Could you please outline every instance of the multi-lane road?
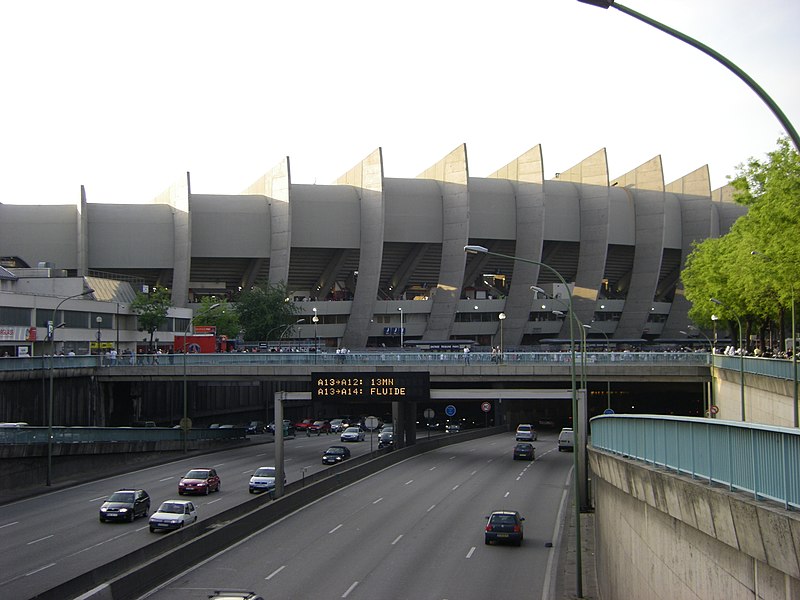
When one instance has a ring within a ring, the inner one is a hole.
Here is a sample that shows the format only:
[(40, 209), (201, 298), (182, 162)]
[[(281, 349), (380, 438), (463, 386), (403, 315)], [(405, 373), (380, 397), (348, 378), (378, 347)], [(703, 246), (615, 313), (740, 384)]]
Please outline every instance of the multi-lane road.
[[(248, 539), (175, 578), (148, 597), (152, 600), (184, 600), (205, 598), (216, 589), (248, 589), (272, 599), (329, 599), (446, 600), (551, 598), (554, 587), (559, 516), (564, 509), (572, 456), (557, 452), (555, 435), (538, 441), (536, 462), (512, 461), (513, 434), (508, 433), (450, 446), (407, 460), (342, 489), (256, 533)], [(487, 513), (500, 509), (518, 510), (526, 517), (523, 547), (485, 545), (483, 533)]]
[[(571, 456), (558, 453), (554, 434), (538, 441), (536, 462), (512, 461), (513, 433), (456, 444), (412, 458), (338, 491), (276, 523), (187, 573), (180, 574), (150, 597), (158, 600), (206, 598), (213, 590), (223, 588), (250, 588), (269, 598), (383, 598), (394, 599), (549, 598), (552, 590), (556, 538), (572, 463)], [(99, 523), (98, 507), (111, 492), (123, 487), (141, 487), (150, 492), (153, 512), (161, 501), (177, 497), (177, 480), (192, 467), (215, 467), (222, 478), (222, 492), (194, 497), (201, 520), (251, 499), (247, 485), (250, 475), (258, 466), (274, 464), (274, 445), (256, 445), (190, 458), (60, 490), (0, 507), (0, 533), (5, 551), (0, 556), (0, 597), (23, 600), (147, 544), (165, 533), (150, 534), (146, 518), (130, 523)], [(286, 472), (289, 483), (322, 469), (320, 454), (339, 439), (337, 435), (289, 439), (286, 444)], [(483, 545), (484, 515), (505, 508), (519, 510), (525, 517), (525, 542), (521, 548)], [(368, 441), (348, 444), (355, 457), (370, 450)]]

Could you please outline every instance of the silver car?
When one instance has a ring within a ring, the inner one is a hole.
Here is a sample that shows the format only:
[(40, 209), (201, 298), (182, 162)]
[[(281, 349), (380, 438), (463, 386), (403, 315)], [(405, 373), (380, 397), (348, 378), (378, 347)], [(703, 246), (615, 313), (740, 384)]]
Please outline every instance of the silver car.
[[(258, 493), (274, 489), (276, 485), (276, 468), (264, 466), (257, 469), (249, 481), (249, 493)], [(284, 485), (286, 482), (285, 477), (284, 479)]]
[(150, 517), (149, 524), (150, 531), (153, 532), (160, 530), (170, 530), (179, 529), (188, 524), (196, 522), (198, 518), (196, 510), (192, 501), (186, 500), (170, 500), (162, 503), (156, 512)]
[(340, 439), (343, 442), (355, 442), (364, 441), (365, 435), (363, 431), (358, 427), (349, 427), (341, 434)]

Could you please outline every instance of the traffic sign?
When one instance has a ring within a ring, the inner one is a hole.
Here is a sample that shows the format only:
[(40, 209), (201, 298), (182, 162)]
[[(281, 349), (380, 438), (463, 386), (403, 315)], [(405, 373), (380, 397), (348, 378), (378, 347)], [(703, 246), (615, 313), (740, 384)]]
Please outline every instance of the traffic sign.
[(491, 403), (487, 402), (483, 402), (481, 405), (481, 410), (486, 413), (490, 412), (491, 410)]
[(719, 407), (715, 405), (712, 405), (710, 408), (710, 413), (715, 415), (716, 414), (719, 412)]
[(187, 418), (182, 418), (180, 421), (180, 427), (183, 431), (187, 431), (191, 430), (192, 426), (192, 422), (191, 418), (185, 417)]
[(426, 420), (430, 420), (434, 418), (435, 414), (434, 410), (429, 408), (425, 410), (423, 414)]
[(447, 405), (445, 409), (445, 412), (448, 417), (453, 417), (456, 413), (456, 407), (453, 405)]
[(379, 418), (372, 416), (368, 416), (364, 422), (366, 428), (371, 431), (377, 428), (379, 423)]
[(614, 410), (610, 408), (606, 408), (602, 413), (608, 415), (615, 414), (615, 412)]

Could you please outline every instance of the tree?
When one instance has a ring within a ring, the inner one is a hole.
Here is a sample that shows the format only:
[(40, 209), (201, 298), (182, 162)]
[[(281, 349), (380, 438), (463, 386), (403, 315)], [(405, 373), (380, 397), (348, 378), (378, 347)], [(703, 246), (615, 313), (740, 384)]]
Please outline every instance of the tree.
[(148, 295), (138, 291), (136, 297), (130, 305), (131, 311), (138, 315), (137, 321), (140, 330), (149, 332), (150, 337), (149, 344), (149, 348), (153, 349), (153, 341), (154, 333), (164, 321), (169, 309), (171, 306), (171, 291), (167, 288), (159, 288), (155, 287)]
[[(795, 241), (800, 238), (800, 157), (786, 138), (781, 138), (775, 151), (768, 153), (766, 161), (750, 158), (745, 165), (737, 165), (737, 174), (730, 183), (737, 190), (735, 200), (749, 206), (749, 213), (736, 221), (728, 234), (718, 238), (710, 238), (695, 246), (682, 273), (686, 296), (693, 304), (688, 316), (700, 324), (710, 325), (712, 312), (730, 321), (735, 314), (748, 326), (742, 336), (748, 336), (752, 328), (757, 327), (763, 332), (765, 325), (775, 321), (783, 327), (783, 317), (795, 293), (800, 291), (800, 248)], [(720, 300), (727, 306), (721, 307), (710, 302), (711, 296)]]
[[(224, 335), (231, 339), (237, 338), (241, 329), (240, 325), (238, 312), (233, 305), (225, 300), (218, 299), (213, 296), (201, 297), (200, 303), (200, 307), (195, 309), (196, 318), (194, 320), (194, 325), (209, 325), (215, 327), (217, 335)], [(220, 304), (215, 308), (210, 308), (215, 304)]]
[(287, 300), (287, 290), (285, 284), (272, 284), (260, 283), (240, 294), (237, 305), (239, 320), (246, 341), (253, 341), (275, 339), (279, 339), (283, 329), (294, 324), (297, 310), (294, 304)]

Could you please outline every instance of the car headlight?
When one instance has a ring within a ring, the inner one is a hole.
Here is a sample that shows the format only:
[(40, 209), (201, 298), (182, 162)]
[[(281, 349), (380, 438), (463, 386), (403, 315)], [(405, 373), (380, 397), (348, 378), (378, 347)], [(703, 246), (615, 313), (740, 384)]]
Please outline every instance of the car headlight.
[(100, 512), (106, 512), (108, 510), (107, 507), (103, 506), (100, 508)]
[(123, 513), (128, 511), (130, 509), (126, 508), (120, 508), (119, 511)]

